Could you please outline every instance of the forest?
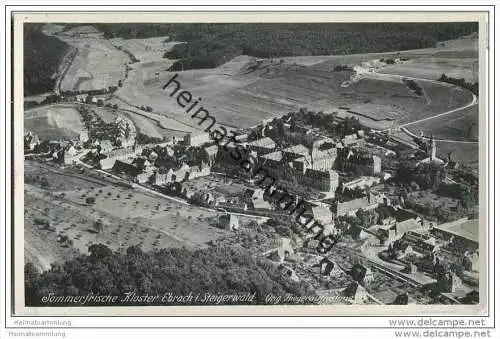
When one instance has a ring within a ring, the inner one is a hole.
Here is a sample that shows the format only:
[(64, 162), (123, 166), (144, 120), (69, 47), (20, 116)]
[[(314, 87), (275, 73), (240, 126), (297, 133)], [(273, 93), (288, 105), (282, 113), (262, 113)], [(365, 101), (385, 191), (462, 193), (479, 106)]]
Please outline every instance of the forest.
[(200, 68), (213, 68), (240, 54), (263, 58), (278, 58), (288, 56), (311, 55), (340, 55), (360, 53), (396, 51), (433, 47), (440, 41), (457, 38), (477, 31), (477, 23), (434, 23), (430, 24), (384, 23), (308, 23), (306, 24), (185, 24), (172, 27), (172, 38), (176, 41), (183, 41), (187, 43), (176, 45), (171, 51), (166, 53), (164, 57), (178, 60), (169, 70)]
[[(82, 255), (60, 264), (54, 263), (50, 269), (40, 273), (33, 264), (27, 263), (24, 267), (26, 306), (68, 306), (63, 303), (51, 304), (42, 302), (43, 297), (53, 293), (57, 296), (80, 296), (92, 293), (117, 295), (121, 298), (125, 293), (135, 290), (138, 295), (161, 295), (167, 292), (177, 295), (204, 293), (225, 294), (256, 293), (255, 304), (263, 304), (267, 294), (284, 295), (289, 293), (298, 296), (314, 294), (312, 288), (305, 283), (294, 283), (285, 278), (277, 266), (267, 260), (255, 258), (242, 248), (214, 247), (192, 251), (185, 248), (172, 248), (151, 252), (145, 252), (138, 246), (130, 246), (125, 253), (114, 252), (105, 245), (99, 244), (89, 246), (89, 255)], [(121, 302), (121, 306), (128, 305)]]
[[(165, 53), (164, 57), (178, 60), (169, 70), (181, 70), (207, 68), (214, 68), (236, 56), (242, 54), (262, 58), (276, 58), (288, 56), (321, 55), (341, 55), (359, 53), (397, 51), (433, 47), (440, 41), (449, 40), (477, 32), (479, 24), (472, 22), (461, 23), (300, 23), (226, 23), (222, 24), (210, 23), (153, 24), (139, 23), (128, 24), (114, 23), (98, 23), (93, 25), (104, 32), (106, 38), (120, 37), (125, 39), (167, 36), (169, 41), (178, 41), (187, 43), (177, 45), (170, 51)], [(72, 28), (75, 24), (67, 26)]]
[[(327, 55), (341, 55), (359, 53), (397, 51), (433, 47), (440, 41), (452, 39), (477, 32), (479, 26), (473, 22), (457, 23), (297, 23), (234, 23), (230, 24), (196, 23), (165, 24), (157, 23), (95, 23), (91, 24), (104, 33), (105, 38), (119, 38), (129, 39), (168, 36), (165, 40), (187, 42), (176, 46), (170, 51), (163, 56), (177, 61), (168, 69), (174, 71), (179, 70), (213, 68), (218, 66), (240, 54), (263, 58), (278, 58), (288, 56)], [(24, 36), (24, 67), (25, 95), (31, 95), (51, 91), (55, 82), (54, 75), (61, 60), (68, 48), (67, 44), (56, 38), (44, 35), (39, 24), (25, 25)], [(81, 24), (66, 23), (65, 30)]]
[(58, 69), (58, 67), (69, 47), (66, 43), (55, 37), (45, 35), (41, 30), (43, 24), (31, 24), (24, 24), (23, 40), (24, 42), (24, 95), (34, 95), (53, 91), (56, 80), (54, 76)]

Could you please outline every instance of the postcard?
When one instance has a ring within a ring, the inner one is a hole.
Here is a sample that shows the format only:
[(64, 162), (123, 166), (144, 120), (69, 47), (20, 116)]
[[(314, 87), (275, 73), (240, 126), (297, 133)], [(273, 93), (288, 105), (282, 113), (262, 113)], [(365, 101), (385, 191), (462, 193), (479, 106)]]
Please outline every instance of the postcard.
[(131, 315), (233, 315), (308, 315), (312, 316), (359, 315), (485, 315), (488, 304), (487, 127), (487, 23), (485, 14), (452, 12), (264, 13), (207, 12), (89, 13), (79, 12), (14, 14), (14, 185), (14, 315)]

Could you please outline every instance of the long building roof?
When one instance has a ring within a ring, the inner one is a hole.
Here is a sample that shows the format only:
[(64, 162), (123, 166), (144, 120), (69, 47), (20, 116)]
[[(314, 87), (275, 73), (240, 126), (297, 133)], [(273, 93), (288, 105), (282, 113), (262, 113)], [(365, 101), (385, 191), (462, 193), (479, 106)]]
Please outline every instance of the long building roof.
[(253, 146), (265, 148), (273, 149), (276, 147), (276, 143), (270, 138), (269, 137), (265, 137), (265, 138), (258, 139), (254, 141), (248, 143), (249, 146)]
[(459, 219), (459, 220), (447, 223), (442, 224), (434, 227), (434, 228), (446, 233), (452, 234), (452, 235), (464, 238), (471, 241), (478, 243), (478, 239), (479, 221), (478, 219), (473, 219), (469, 220), (465, 219)]

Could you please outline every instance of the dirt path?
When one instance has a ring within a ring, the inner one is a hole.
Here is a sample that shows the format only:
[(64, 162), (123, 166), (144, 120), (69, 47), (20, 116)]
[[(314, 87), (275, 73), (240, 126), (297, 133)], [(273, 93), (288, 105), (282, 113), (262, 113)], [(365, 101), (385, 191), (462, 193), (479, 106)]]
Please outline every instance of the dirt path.
[(58, 76), (54, 90), (54, 92), (58, 95), (60, 95), (62, 82), (67, 72), (73, 63), (74, 60), (78, 53), (78, 48), (71, 46), (70, 47), (68, 52), (66, 55), (63, 60), (61, 64), (61, 66), (63, 69), (60, 76)]

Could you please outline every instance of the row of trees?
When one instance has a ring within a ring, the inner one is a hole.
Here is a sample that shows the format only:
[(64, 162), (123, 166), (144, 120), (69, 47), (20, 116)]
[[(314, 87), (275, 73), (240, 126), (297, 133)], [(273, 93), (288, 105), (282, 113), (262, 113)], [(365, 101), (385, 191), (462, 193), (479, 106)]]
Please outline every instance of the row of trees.
[(446, 74), (442, 74), (438, 81), (440, 81), (456, 85), (461, 87), (467, 89), (476, 95), (478, 95), (479, 89), (479, 84), (478, 82), (472, 83), (468, 82), (463, 78), (455, 78), (446, 76)]
[(416, 81), (409, 79), (404, 79), (404, 83), (412, 90), (419, 96), (422, 96), (423, 94), (423, 90), (418, 84)]

